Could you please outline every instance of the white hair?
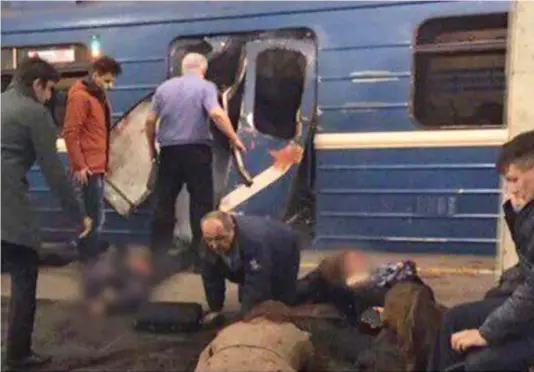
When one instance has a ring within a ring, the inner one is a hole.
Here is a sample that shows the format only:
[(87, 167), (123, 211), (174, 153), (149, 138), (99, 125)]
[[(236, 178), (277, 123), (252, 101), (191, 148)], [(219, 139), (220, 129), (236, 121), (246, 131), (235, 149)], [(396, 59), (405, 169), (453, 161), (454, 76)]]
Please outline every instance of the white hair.
[(182, 61), (182, 74), (190, 71), (203, 70), (207, 70), (208, 62), (206, 58), (202, 55), (198, 53), (188, 53)]

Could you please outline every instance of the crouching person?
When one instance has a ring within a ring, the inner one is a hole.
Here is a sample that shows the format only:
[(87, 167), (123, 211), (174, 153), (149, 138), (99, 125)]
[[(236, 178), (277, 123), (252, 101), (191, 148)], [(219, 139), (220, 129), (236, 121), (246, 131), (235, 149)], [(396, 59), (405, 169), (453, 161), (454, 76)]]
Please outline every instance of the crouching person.
[(310, 334), (298, 328), (291, 320), (291, 310), (280, 302), (268, 301), (253, 308), (251, 312), (245, 315), (243, 320), (226, 327), (217, 336), (201, 353), (195, 372), (237, 372), (262, 371), (269, 372), (273, 371), (290, 372), (304, 371), (309, 372), (326, 370), (326, 360), (325, 355), (315, 350), (310, 338)]
[(498, 170), (506, 179), (509, 199), (504, 206), (504, 213), (518, 254), (520, 271), (511, 276), (518, 285), (513, 291), (502, 290), (479, 301), (458, 306), (445, 313), (441, 330), (434, 345), (434, 351), (429, 367), (429, 371), (442, 371), (464, 362), (466, 371), (519, 371), (528, 369), (528, 364), (534, 362), (534, 130), (520, 135), (504, 145), (497, 163)]
[(240, 316), (246, 314), (255, 305), (270, 299), (275, 300), (288, 304), (293, 304), (295, 300), (296, 284), (300, 262), (300, 244), (298, 234), (282, 222), (260, 217), (233, 215), (218, 211), (214, 211), (205, 216), (201, 223), (202, 232), (205, 245), (201, 255), (203, 266), (202, 277), (208, 304), (212, 313), (208, 316), (213, 316), (222, 310), (225, 297), (225, 278), (239, 285), (239, 300), (241, 304)]

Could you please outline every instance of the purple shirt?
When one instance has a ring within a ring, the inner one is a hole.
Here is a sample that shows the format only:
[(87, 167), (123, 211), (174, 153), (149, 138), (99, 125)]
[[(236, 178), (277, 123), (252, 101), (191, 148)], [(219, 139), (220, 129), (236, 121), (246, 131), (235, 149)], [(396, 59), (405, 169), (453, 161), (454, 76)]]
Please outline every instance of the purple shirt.
[(170, 79), (158, 87), (153, 98), (152, 109), (158, 116), (160, 120), (157, 136), (157, 141), (161, 147), (188, 144), (204, 144), (211, 145), (212, 139), (207, 112), (219, 106), (216, 85), (195, 74), (186, 74), (186, 75)]

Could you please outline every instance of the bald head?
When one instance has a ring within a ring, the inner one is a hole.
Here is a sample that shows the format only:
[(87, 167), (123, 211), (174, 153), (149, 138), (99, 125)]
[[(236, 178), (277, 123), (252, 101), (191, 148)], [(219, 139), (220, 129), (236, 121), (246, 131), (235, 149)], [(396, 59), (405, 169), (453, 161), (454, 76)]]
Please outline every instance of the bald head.
[(188, 53), (182, 61), (182, 73), (184, 74), (189, 72), (193, 72), (198, 73), (203, 75), (207, 72), (208, 63), (207, 59), (202, 55), (198, 53)]
[(220, 211), (214, 211), (207, 214), (201, 221), (201, 228), (204, 239), (209, 247), (214, 250), (223, 253), (229, 250), (233, 242), (235, 229), (234, 228), (234, 222), (230, 214)]

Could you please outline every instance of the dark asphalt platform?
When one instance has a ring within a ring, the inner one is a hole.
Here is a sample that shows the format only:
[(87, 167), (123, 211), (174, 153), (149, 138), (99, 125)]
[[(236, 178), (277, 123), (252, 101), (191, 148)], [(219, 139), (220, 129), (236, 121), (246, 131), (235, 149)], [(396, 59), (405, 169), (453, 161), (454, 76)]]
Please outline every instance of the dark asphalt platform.
[[(34, 371), (130, 371), (134, 372), (151, 371), (191, 371), (195, 368), (198, 355), (214, 336), (214, 331), (202, 331), (197, 333), (164, 335), (141, 333), (132, 330), (133, 318), (129, 316), (116, 316), (99, 320), (87, 318), (80, 309), (63, 301), (43, 300), (38, 301), (34, 338), (34, 347), (36, 351), (53, 357), (53, 362)], [(2, 297), (2, 345), (4, 345), (8, 303), (7, 298)]]

